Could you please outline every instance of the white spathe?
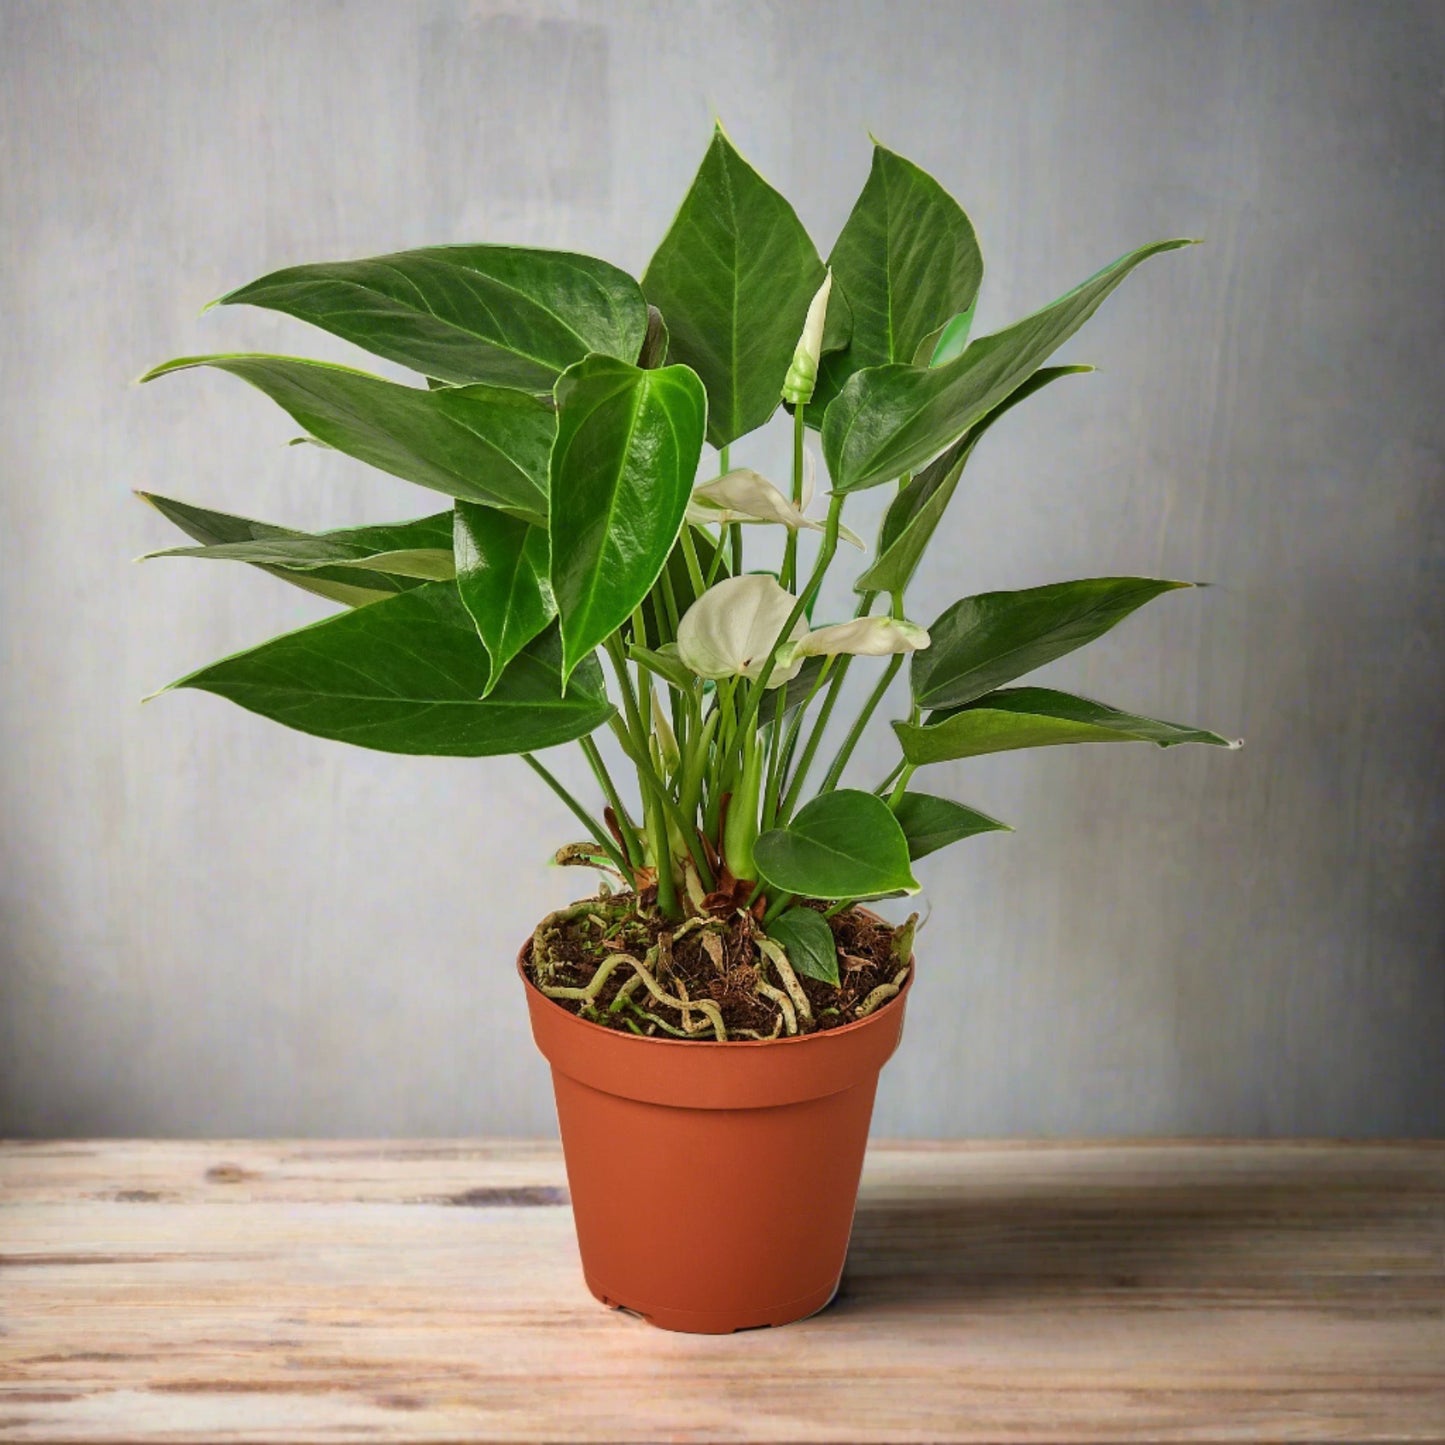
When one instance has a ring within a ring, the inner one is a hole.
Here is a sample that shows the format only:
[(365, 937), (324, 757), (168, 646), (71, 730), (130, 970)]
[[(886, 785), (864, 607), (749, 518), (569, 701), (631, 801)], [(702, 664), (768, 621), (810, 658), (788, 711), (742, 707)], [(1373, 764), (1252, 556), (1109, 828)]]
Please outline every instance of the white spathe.
[(779, 651), (779, 663), (799, 661), (805, 657), (847, 654), (863, 656), (882, 656), (926, 649), (931, 641), (928, 631), (915, 623), (889, 617), (864, 617), (820, 628), (784, 645)]
[[(773, 483), (756, 471), (748, 468), (734, 469), (695, 488), (687, 510), (687, 521), (693, 525), (774, 523), (794, 531), (805, 529), (821, 532), (825, 530), (823, 524), (806, 516), (805, 509), (810, 505), (814, 490), (816, 463), (811, 449), (805, 449), (801, 507), (797, 506)], [(839, 527), (839, 537), (862, 549), (863, 542), (850, 529)]]
[[(679, 623), (677, 639), (679, 659), (695, 674), (712, 680), (738, 676), (756, 680), (798, 600), (769, 575), (758, 574), (726, 579), (712, 587), (693, 603)], [(792, 679), (802, 667), (802, 657), (774, 666), (767, 685), (774, 688)], [(807, 633), (807, 623), (801, 615), (790, 631), (790, 639), (799, 639)]]

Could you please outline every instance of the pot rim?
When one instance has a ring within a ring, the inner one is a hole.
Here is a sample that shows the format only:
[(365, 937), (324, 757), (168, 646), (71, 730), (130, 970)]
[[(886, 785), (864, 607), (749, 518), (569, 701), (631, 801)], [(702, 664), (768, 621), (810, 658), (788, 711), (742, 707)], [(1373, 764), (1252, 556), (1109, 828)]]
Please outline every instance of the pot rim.
[[(899, 992), (866, 1016), (835, 1027), (806, 1034), (784, 1035), (771, 1039), (697, 1039), (689, 1040), (633, 1034), (622, 1030), (609, 1029), (563, 1007), (560, 1002), (549, 997), (528, 978), (525, 966), (533, 944), (530, 934), (519, 951), (516, 962), (517, 971), (524, 985), (541, 1000), (575, 1022), (629, 1045), (647, 1045), (696, 1051), (700, 1049), (736, 1052), (741, 1049), (759, 1049), (820, 1043), (864, 1029), (874, 1024), (894, 1006), (904, 1004), (917, 976), (916, 953), (910, 954), (908, 976)], [(881, 922), (887, 921), (869, 909), (859, 909)]]

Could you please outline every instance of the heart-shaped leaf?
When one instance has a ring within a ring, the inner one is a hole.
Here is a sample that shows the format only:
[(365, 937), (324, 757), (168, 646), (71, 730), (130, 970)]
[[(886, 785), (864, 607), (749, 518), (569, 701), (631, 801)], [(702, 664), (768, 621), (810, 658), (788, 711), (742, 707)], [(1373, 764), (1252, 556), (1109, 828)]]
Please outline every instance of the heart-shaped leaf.
[(919, 890), (909, 866), (907, 841), (896, 818), (882, 799), (871, 793), (844, 789), (821, 794), (803, 807), (785, 827), (769, 830), (756, 839), (754, 858), (759, 873), (772, 887), (806, 897), (835, 900), (870, 897)]
[(226, 697), (249, 710), (309, 734), (388, 752), (452, 756), (480, 756), (534, 751), (584, 736), (604, 724), (613, 713), (595, 657), (577, 664), (564, 698), (557, 631), (546, 632), (514, 659), (487, 699), (480, 697), (491, 673), (489, 657), (453, 583), (428, 583), (376, 605), (330, 618), (213, 664), (171, 684), (171, 688), (196, 688)]
[(996, 691), (962, 708), (932, 715), (925, 727), (897, 721), (893, 725), (907, 760), (916, 766), (996, 752), (1073, 743), (1145, 741), (1166, 747), (1189, 742), (1236, 748), (1241, 744), (1215, 733), (1129, 713), (1077, 696), (1046, 688), (1021, 688)]
[(591, 357), (569, 369), (557, 384), (558, 430), (551, 461), (551, 572), (564, 645), (563, 677), (633, 613), (657, 580), (679, 535), (701, 452), (707, 404), (699, 377), (684, 365), (647, 371), (606, 357)]
[(486, 382), (503, 387), (548, 391), (561, 371), (594, 351), (631, 361), (638, 356), (647, 327), (647, 307), (636, 281), (613, 265), (583, 255), (494, 245), (454, 245), (410, 251), (355, 261), (303, 265), (280, 270), (229, 293), (218, 304), (251, 304), (291, 315), (429, 377), (452, 383)]
[(839, 983), (837, 946), (831, 929), (821, 914), (808, 907), (792, 907), (767, 926), (767, 935), (783, 948), (792, 967), (796, 972), (836, 987)]
[(929, 628), (932, 646), (912, 656), (911, 675), (914, 700), (922, 707), (933, 709), (958, 707), (1098, 638), (1138, 608), (1163, 593), (1193, 584), (1157, 579), (1106, 577), (1080, 580), (1021, 590), (982, 594), (957, 601)]
[(989, 831), (1012, 831), (1008, 825), (952, 800), (922, 793), (906, 792), (892, 809), (907, 839), (910, 860), (916, 860), (962, 839)]
[(973, 226), (962, 209), (931, 176), (904, 158), (875, 143), (870, 175), (828, 258), (836, 284), (846, 296), (853, 316), (848, 347), (824, 357), (809, 414), (816, 426), (828, 404), (856, 371), (893, 362), (912, 363), (925, 337), (937, 342), (956, 313), (971, 315), (983, 275), (983, 263)]
[(899, 593), (907, 586), (950, 501), (971, 452), (988, 428), (1012, 407), (1060, 377), (1092, 370), (1088, 365), (1040, 369), (902, 488), (889, 506), (880, 532), (877, 560), (855, 581), (855, 591)]
[(448, 512), (410, 522), (377, 525), (311, 534), (212, 510), (142, 491), (139, 495), (202, 546), (151, 552), (148, 557), (181, 556), (243, 561), (311, 593), (354, 607), (376, 602), (418, 585), (422, 579), (451, 576), (450, 532), (453, 520)]
[(468, 502), (455, 503), (454, 546), (458, 591), (490, 657), (491, 671), (482, 696), (489, 695), (514, 657), (546, 627), (557, 614), (549, 580), (548, 532), (518, 518)]
[(262, 355), (228, 355), (177, 359), (154, 369), (143, 380), (193, 367), (208, 366), (237, 375), (271, 397), (313, 436), (342, 452), (396, 476), (450, 496), (482, 503), (539, 523), (546, 521), (547, 462), (557, 424), (549, 400), (491, 386), (451, 386), (428, 390), (403, 386), (351, 369), (315, 361)]
[(1004, 330), (972, 342), (958, 358), (939, 367), (921, 368), (904, 362), (878, 366), (855, 374), (827, 410), (822, 430), (823, 450), (835, 491), (846, 492), (870, 487), (912, 471), (959, 437), (1021, 385), (1057, 347), (1073, 335), (1132, 270), (1150, 257), (1191, 243), (1169, 239), (1130, 253), (1048, 306)]
[(690, 190), (643, 277), (641, 286), (649, 302), (661, 309), (671, 333), (669, 359), (690, 366), (704, 382), (708, 398), (707, 441), (719, 449), (766, 422), (780, 402), (781, 390), (811, 299), (825, 276), (823, 263), (791, 205), (741, 157), (718, 128)]

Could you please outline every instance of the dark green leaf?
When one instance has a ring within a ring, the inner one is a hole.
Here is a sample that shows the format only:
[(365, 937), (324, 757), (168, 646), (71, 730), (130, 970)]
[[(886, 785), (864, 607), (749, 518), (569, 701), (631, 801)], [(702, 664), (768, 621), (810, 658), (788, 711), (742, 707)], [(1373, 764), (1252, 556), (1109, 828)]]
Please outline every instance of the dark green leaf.
[(854, 372), (892, 362), (912, 363), (926, 337), (933, 343), (958, 312), (971, 316), (983, 274), (983, 262), (972, 225), (965, 213), (932, 177), (907, 160), (875, 144), (870, 175), (829, 256), (835, 284), (847, 298), (853, 316), (849, 346), (824, 358), (809, 415), (816, 421)]
[(930, 369), (897, 362), (856, 373), (828, 409), (822, 431), (823, 448), (835, 491), (846, 492), (873, 486), (913, 470), (960, 436), (1020, 386), (1054, 350), (1076, 332), (1104, 300), (1139, 263), (1157, 254), (1191, 243), (1182, 239), (1154, 243), (1123, 257), (1057, 301), (1003, 331), (975, 341), (955, 360)]
[(995, 691), (963, 708), (931, 715), (926, 727), (896, 721), (893, 725), (908, 761), (916, 766), (996, 752), (1072, 743), (1147, 741), (1166, 747), (1184, 743), (1199, 743), (1234, 748), (1240, 745), (1218, 734), (1124, 712), (1088, 699), (1046, 688), (1020, 688)]
[(460, 500), (455, 505), (454, 545), (458, 588), (462, 602), (471, 615), (491, 661), (491, 672), (483, 694), (488, 696), (513, 658), (547, 626), (557, 613), (549, 578), (548, 536), (545, 530), (496, 510)]
[(236, 374), (269, 396), (314, 436), (344, 453), (404, 479), (457, 498), (479, 502), (537, 522), (545, 522), (548, 456), (555, 431), (555, 416), (548, 400), (490, 386), (463, 386), (426, 390), (398, 385), (352, 369), (303, 359), (257, 355), (229, 355), (178, 359), (153, 369), (143, 380), (191, 367), (208, 366)]
[[(430, 554), (450, 543), (451, 513), (443, 513), (416, 521), (340, 530), (315, 535), (204, 508), (141, 491), (138, 495), (203, 546), (152, 553), (148, 556), (180, 555), (244, 561), (305, 591), (354, 607), (368, 605), (419, 585), (416, 569), (423, 564), (415, 554), (424, 553), (440, 570), (441, 558)], [(323, 550), (333, 548), (362, 560), (352, 565), (327, 565), (315, 560)], [(388, 558), (411, 571), (386, 570)], [(278, 560), (284, 556), (293, 559), (282, 566)]]
[(951, 800), (922, 793), (906, 792), (893, 810), (907, 840), (910, 860), (916, 860), (962, 839), (989, 831), (1011, 831), (1008, 825)]
[(767, 926), (767, 936), (783, 948), (795, 972), (837, 987), (839, 983), (837, 948), (831, 928), (821, 914), (808, 907), (792, 907)]
[(913, 654), (911, 665), (912, 693), (919, 706), (933, 709), (960, 706), (1098, 638), (1139, 607), (1163, 593), (1193, 584), (1157, 579), (1107, 577), (1080, 580), (1015, 591), (980, 594), (952, 604), (930, 628), (931, 646)]
[(422, 755), (479, 756), (532, 751), (587, 735), (611, 716), (599, 665), (590, 657), (577, 666), (563, 698), (558, 635), (551, 629), (516, 657), (488, 698), (480, 698), (490, 671), (488, 655), (453, 583), (429, 583), (371, 607), (327, 619), (197, 671), (170, 686), (206, 690), (302, 732), (384, 751)]
[(853, 584), (857, 592), (901, 592), (908, 584), (951, 499), (971, 451), (990, 426), (1009, 409), (1059, 377), (1093, 370), (1086, 365), (1041, 369), (977, 423), (969, 431), (899, 490), (888, 510), (881, 529), (876, 560)]
[(719, 128), (676, 218), (649, 265), (641, 283), (648, 301), (660, 308), (671, 331), (670, 360), (690, 366), (703, 380), (708, 398), (707, 441), (719, 448), (765, 423), (779, 404), (782, 384), (797, 344), (810, 300), (824, 278), (824, 266), (791, 205), (746, 163)]
[(839, 790), (821, 794), (803, 807), (785, 827), (765, 831), (755, 843), (754, 856), (759, 873), (772, 886), (801, 896), (832, 900), (867, 897), (919, 889), (910, 871), (907, 842), (899, 824), (881, 797), (857, 790)]
[(558, 434), (552, 457), (550, 530), (553, 586), (564, 640), (564, 676), (628, 618), (654, 585), (678, 537), (701, 453), (707, 400), (697, 376), (684, 365), (646, 371), (613, 359), (593, 356), (569, 369), (557, 384)]
[(219, 304), (245, 303), (280, 311), (327, 330), (371, 352), (434, 378), (453, 383), (485, 382), (504, 387), (547, 392), (563, 369), (594, 351), (628, 360), (636, 358), (647, 326), (646, 306), (636, 281), (608, 263), (581, 255), (492, 245), (457, 245), (410, 251), (363, 260), (298, 266), (275, 272), (226, 295)]

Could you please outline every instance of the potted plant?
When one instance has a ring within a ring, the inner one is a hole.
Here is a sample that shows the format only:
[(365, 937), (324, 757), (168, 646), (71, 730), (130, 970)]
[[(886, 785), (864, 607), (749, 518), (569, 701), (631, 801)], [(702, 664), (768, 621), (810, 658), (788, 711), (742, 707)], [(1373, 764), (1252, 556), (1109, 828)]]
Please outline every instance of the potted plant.
[[(1185, 241), (1160, 241), (1124, 256), (1051, 304), (989, 337), (969, 334), (983, 266), (969, 218), (929, 175), (884, 147), (825, 265), (788, 202), (749, 167), (719, 128), (676, 218), (639, 282), (600, 259), (505, 246), (454, 245), (275, 272), (220, 299), (285, 312), (414, 371), (426, 385), (402, 385), (347, 367), (272, 355), (212, 355), (167, 362), (145, 379), (204, 364), (239, 375), (280, 404), (313, 440), (444, 496), (446, 508), (417, 520), (313, 534), (147, 496), (198, 544), (157, 554), (245, 561), (348, 609), (179, 679), (304, 732), (385, 751), (450, 756), (521, 755), (587, 834), (556, 856), (604, 873), (594, 895), (542, 921), (517, 960), (537, 1042), (551, 1063), (585, 1273), (595, 1295), (669, 1328), (714, 1332), (791, 1321), (825, 1305), (841, 1274), (878, 1072), (897, 1044), (913, 968), (914, 917), (894, 929), (861, 905), (918, 891), (911, 865), (927, 853), (1005, 824), (912, 785), (928, 764), (1004, 750), (1107, 740), (1230, 745), (1223, 737), (1019, 681), (1184, 582), (1105, 576), (961, 598), (925, 627), (907, 615), (907, 587), (980, 439), (1008, 410), (1081, 367), (1043, 365), (1138, 264)], [(892, 726), (900, 756), (886, 777), (844, 782), (855, 747), (907, 660), (911, 701)], [(792, 474), (780, 488), (730, 455), (782, 405), (791, 413)], [(865, 551), (852, 617), (815, 621), (812, 607), (843, 543)], [(843, 525), (849, 496), (883, 484), (896, 488), (871, 550)], [(575, 798), (536, 754), (577, 742), (598, 784), (596, 803)], [(836, 749), (822, 749), (854, 659), (877, 675)], [(830, 489), (823, 516), (813, 517), (810, 430), (818, 431)], [(768, 568), (748, 557), (745, 528), (781, 537)], [(698, 477), (705, 442), (718, 456)]]

